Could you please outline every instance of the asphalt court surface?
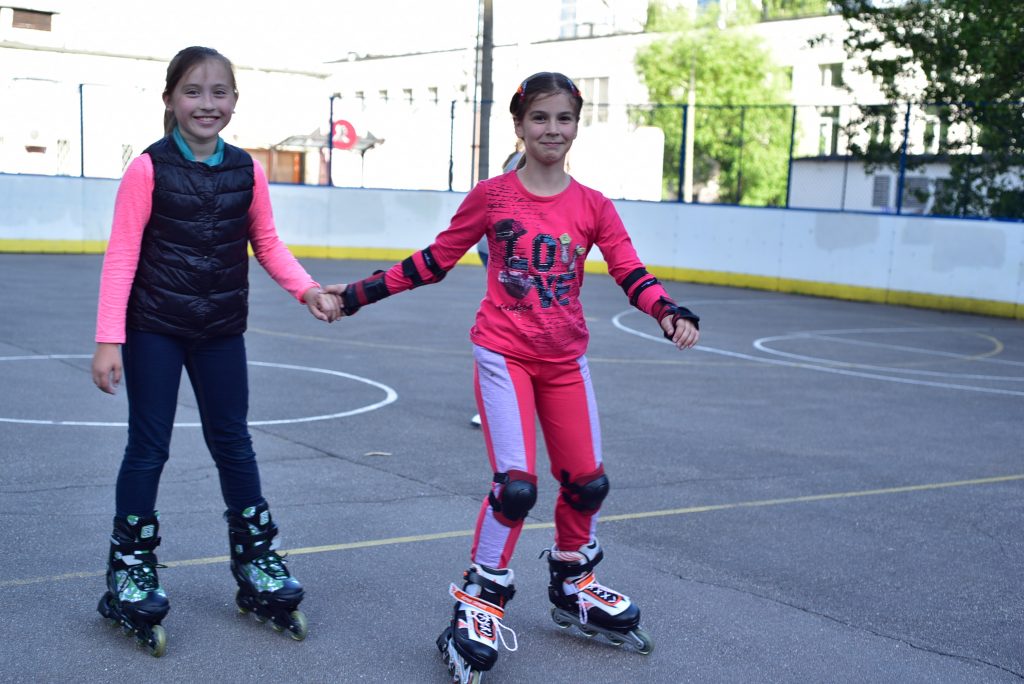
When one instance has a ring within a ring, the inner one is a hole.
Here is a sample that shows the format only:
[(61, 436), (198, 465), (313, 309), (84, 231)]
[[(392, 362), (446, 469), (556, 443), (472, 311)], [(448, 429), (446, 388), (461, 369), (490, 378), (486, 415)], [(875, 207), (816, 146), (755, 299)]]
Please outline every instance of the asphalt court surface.
[[(612, 486), (597, 533), (607, 553), (597, 577), (636, 599), (656, 649), (646, 657), (561, 631), (548, 615), (546, 565), (537, 555), (551, 543), (555, 488), (540, 444), (540, 495), (513, 559), (518, 588), (505, 622), (518, 633), (519, 651), (503, 653), (486, 682), (1005, 682), (1024, 678), (1022, 419), (1024, 415), (1024, 327), (1018, 321), (683, 283), (666, 283), (671, 294), (703, 316), (700, 347), (677, 353), (606, 275), (586, 274), (583, 299), (592, 336), (589, 355), (601, 415), (604, 455)], [(235, 612), (217, 475), (203, 443), (191, 390), (184, 380), (171, 454), (160, 488), (162, 580), (171, 602), (166, 656), (154, 660), (98, 616), (116, 473), (124, 447), (127, 406), (123, 391), (111, 398), (92, 387), (89, 372), (101, 256), (1, 255), (0, 314), (0, 660), (7, 681), (293, 681), (446, 682), (449, 678), (433, 643), (452, 610), (447, 588), (467, 565), (472, 525), (490, 476), (480, 431), (473, 427), (472, 357), (467, 335), (483, 286), (481, 268), (460, 265), (442, 283), (397, 296), (329, 326), (314, 320), (253, 263), (249, 333), (251, 427), (265, 487), (293, 571), (307, 588), (308, 638), (299, 644)], [(356, 280), (386, 263), (305, 259), (306, 268), (324, 283)]]

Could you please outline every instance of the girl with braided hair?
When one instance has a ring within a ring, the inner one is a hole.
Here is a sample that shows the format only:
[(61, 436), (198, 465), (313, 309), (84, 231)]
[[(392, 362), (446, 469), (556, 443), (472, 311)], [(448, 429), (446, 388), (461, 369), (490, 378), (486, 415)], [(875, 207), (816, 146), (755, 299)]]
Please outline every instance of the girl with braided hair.
[(596, 517), (609, 488), (602, 457), (598, 414), (585, 352), (589, 337), (579, 297), (587, 254), (596, 245), (631, 304), (654, 318), (666, 337), (680, 350), (691, 348), (699, 341), (698, 316), (673, 301), (658, 280), (645, 269), (611, 200), (576, 181), (565, 170), (565, 159), (576, 137), (583, 100), (576, 85), (562, 73), (541, 72), (523, 81), (509, 103), (516, 134), (523, 144), (524, 160), (514, 169), (475, 185), (434, 243), (390, 268), (353, 284), (327, 286), (324, 291), (338, 294), (346, 316), (389, 295), (439, 281), (483, 236), (488, 240), (487, 290), (470, 333), (475, 359), (475, 392), (493, 478), (477, 518), (469, 568), (461, 588), (453, 584), (449, 591), (456, 601), (451, 622), (436, 642), (456, 681), (476, 681), (496, 663), (498, 641), (515, 651), (514, 631), (502, 624), (506, 602), (514, 595), (511, 559), (524, 521), (537, 497), (535, 418), (539, 418), (554, 477), (561, 487), (554, 514), (555, 545), (547, 551), (553, 618), (562, 626), (576, 625), (589, 636), (600, 633), (615, 644), (629, 643), (646, 654), (652, 641), (639, 627), (640, 610), (628, 597), (596, 582), (593, 569), (604, 556), (595, 536)]

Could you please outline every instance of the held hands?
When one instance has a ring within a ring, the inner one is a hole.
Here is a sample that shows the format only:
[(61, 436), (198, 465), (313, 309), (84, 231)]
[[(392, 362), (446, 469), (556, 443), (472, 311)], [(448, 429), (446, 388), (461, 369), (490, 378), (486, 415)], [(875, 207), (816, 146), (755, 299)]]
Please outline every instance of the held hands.
[(122, 363), (119, 345), (112, 343), (98, 343), (92, 362), (92, 379), (97, 388), (108, 394), (115, 394), (122, 377)]
[(311, 314), (319, 320), (330, 323), (335, 321), (343, 316), (340, 305), (340, 298), (329, 293), (331, 287), (323, 289), (315, 288), (309, 288), (303, 295), (303, 301), (307, 306)]
[(322, 289), (326, 296), (330, 296), (339, 308), (339, 316), (345, 316), (343, 301), (343, 296), (349, 284), (345, 283), (339, 283), (337, 284), (327, 285)]
[(696, 345), (699, 339), (700, 335), (699, 331), (692, 321), (684, 318), (678, 318), (674, 324), (672, 315), (667, 315), (660, 320), (660, 324), (665, 334), (676, 347), (680, 350), (689, 349)]

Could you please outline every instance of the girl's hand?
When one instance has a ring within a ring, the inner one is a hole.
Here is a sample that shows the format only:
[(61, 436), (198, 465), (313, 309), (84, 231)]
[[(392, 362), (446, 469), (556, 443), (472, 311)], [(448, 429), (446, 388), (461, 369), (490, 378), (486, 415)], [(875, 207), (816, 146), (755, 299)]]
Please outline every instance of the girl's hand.
[(680, 350), (692, 348), (698, 342), (700, 335), (699, 331), (695, 325), (690, 320), (683, 318), (679, 318), (673, 326), (673, 315), (668, 315), (661, 319), (660, 324), (665, 334), (671, 338), (671, 342)]
[(343, 296), (348, 286), (348, 283), (338, 283), (325, 286), (323, 289), (326, 297), (330, 297), (335, 302), (339, 309), (339, 317), (343, 317), (347, 315), (344, 309), (344, 301)]
[(342, 315), (339, 298), (318, 288), (310, 288), (303, 294), (303, 300), (312, 315), (319, 320), (330, 323), (342, 317)]
[(122, 363), (119, 345), (114, 343), (98, 343), (92, 362), (92, 378), (95, 385), (102, 391), (114, 395), (122, 377)]

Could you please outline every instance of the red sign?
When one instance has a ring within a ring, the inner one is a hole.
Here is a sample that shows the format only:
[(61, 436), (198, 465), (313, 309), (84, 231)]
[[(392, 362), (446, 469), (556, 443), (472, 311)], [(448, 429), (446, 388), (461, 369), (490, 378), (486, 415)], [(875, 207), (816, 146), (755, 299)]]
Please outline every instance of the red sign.
[(349, 122), (345, 120), (339, 120), (334, 122), (332, 136), (334, 149), (347, 150), (353, 148), (357, 141), (357, 136), (353, 125)]

